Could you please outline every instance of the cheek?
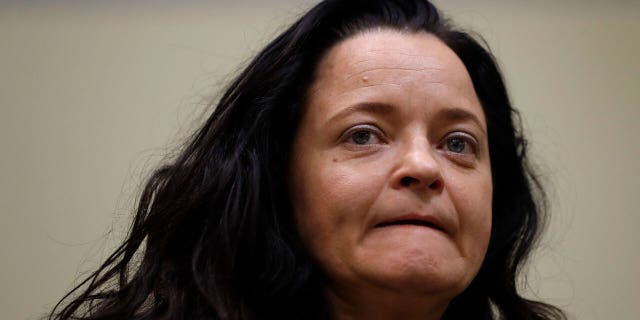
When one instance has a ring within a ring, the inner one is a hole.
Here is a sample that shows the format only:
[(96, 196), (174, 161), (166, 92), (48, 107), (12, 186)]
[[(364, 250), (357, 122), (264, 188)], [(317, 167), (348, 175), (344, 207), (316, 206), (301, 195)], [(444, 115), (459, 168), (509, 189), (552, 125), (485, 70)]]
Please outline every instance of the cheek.
[(352, 187), (354, 183), (352, 177), (331, 167), (320, 161), (314, 161), (310, 159), (306, 168), (297, 172), (294, 177), (291, 191), (295, 216), (302, 237), (314, 239), (327, 237), (332, 226), (343, 226), (349, 217), (344, 211), (345, 204), (351, 202), (353, 196)]
[(491, 231), (492, 211), (492, 186), (490, 178), (477, 179), (477, 183), (471, 184), (467, 184), (465, 188), (457, 192), (458, 198), (453, 201), (457, 204), (457, 209), (459, 213), (459, 235), (461, 238), (462, 254), (473, 258), (480, 263), (483, 259), (487, 249)]
[(291, 191), (295, 217), (300, 237), (308, 248), (317, 259), (324, 260), (340, 255), (347, 254), (348, 249), (356, 246), (366, 228), (368, 212), (376, 198), (375, 192), (378, 179), (369, 174), (370, 170), (360, 170), (332, 160), (332, 157), (319, 157), (311, 159), (307, 159), (305, 168), (315, 168), (300, 171), (294, 176)]

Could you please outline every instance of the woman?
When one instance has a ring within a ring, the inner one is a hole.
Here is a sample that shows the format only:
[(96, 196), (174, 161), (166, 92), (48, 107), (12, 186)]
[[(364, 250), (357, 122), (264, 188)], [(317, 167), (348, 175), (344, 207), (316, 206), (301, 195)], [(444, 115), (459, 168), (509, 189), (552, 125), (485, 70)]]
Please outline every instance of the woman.
[(73, 319), (564, 319), (558, 308), (521, 297), (516, 287), (517, 276), (538, 234), (544, 211), (543, 193), (526, 162), (526, 143), (513, 119), (518, 114), (512, 109), (500, 73), (491, 55), (470, 36), (453, 28), (440, 17), (435, 7), (425, 0), (327, 0), (317, 5), (272, 42), (250, 64), (228, 88), (208, 121), (197, 131), (174, 162), (157, 170), (145, 186), (128, 238), (99, 269), (67, 296), (74, 299), (58, 306), (49, 318)]

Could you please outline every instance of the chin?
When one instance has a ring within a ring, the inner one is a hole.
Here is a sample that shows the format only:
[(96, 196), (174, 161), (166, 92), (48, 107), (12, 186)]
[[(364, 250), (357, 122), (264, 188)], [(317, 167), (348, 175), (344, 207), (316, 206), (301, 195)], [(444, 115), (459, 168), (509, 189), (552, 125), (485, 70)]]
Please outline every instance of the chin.
[[(377, 286), (396, 291), (431, 293), (441, 292), (452, 297), (461, 293), (471, 282), (479, 270), (482, 263), (482, 256), (465, 255), (460, 252), (459, 247), (449, 238), (437, 233), (426, 233), (411, 237), (400, 237), (395, 233), (389, 233), (382, 237), (371, 238), (356, 254), (352, 266), (359, 270), (360, 276), (365, 276)], [(423, 245), (427, 242), (431, 245)]]
[(362, 278), (365, 278), (367, 282), (379, 288), (399, 293), (426, 295), (438, 294), (451, 298), (458, 295), (469, 285), (477, 271), (471, 271), (474, 273), (465, 272), (468, 268), (431, 257), (414, 257), (399, 263), (393, 263), (393, 260), (386, 260), (379, 264), (368, 264), (364, 270), (360, 270)]

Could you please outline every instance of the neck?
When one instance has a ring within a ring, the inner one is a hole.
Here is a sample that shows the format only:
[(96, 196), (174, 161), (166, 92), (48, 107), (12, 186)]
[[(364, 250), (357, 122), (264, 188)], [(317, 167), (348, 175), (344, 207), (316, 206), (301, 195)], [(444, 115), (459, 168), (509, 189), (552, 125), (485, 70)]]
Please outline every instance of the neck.
[(327, 288), (325, 294), (333, 320), (355, 320), (359, 319), (376, 320), (396, 319), (411, 320), (415, 319), (426, 320), (439, 320), (444, 313), (448, 304), (449, 299), (438, 298), (426, 295), (421, 295), (417, 293), (393, 292), (388, 292), (373, 288), (368, 288), (364, 290), (337, 290), (334, 288)]

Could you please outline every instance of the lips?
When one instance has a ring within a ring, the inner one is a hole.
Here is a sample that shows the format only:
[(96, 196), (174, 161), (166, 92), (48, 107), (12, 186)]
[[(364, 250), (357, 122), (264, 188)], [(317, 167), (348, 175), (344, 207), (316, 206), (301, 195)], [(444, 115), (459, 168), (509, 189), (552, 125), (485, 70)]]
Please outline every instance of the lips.
[(432, 216), (426, 216), (415, 214), (409, 214), (411, 215), (406, 215), (392, 218), (381, 222), (375, 225), (375, 228), (381, 228), (406, 225), (415, 226), (425, 227), (435, 229), (444, 232), (446, 232), (440, 221), (436, 218)]

